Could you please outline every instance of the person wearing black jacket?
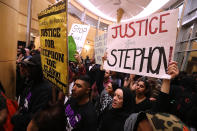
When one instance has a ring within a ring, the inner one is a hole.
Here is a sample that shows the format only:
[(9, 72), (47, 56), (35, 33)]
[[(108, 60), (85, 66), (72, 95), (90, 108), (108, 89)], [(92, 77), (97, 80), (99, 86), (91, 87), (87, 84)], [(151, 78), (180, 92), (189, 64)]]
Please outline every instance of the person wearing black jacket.
[(190, 126), (196, 128), (197, 128), (197, 93), (195, 85), (196, 81), (195, 79), (189, 76), (185, 75), (179, 82), (180, 83), (175, 83), (171, 84), (172, 88), (170, 91), (171, 103), (171, 113), (177, 116), (184, 122)]
[(142, 77), (137, 81), (135, 93), (135, 97), (134, 97), (135, 99), (134, 112), (144, 111), (151, 108), (152, 107), (152, 103), (149, 99), (150, 89), (149, 81), (148, 83), (147, 77)]
[[(7, 116), (8, 114), (6, 104), (6, 100), (1, 93), (2, 91), (0, 88), (0, 130), (3, 130), (3, 125), (6, 121)], [(0, 87), (2, 87), (1, 84), (0, 82)]]
[[(165, 114), (166, 112), (169, 113), (170, 102), (170, 98), (169, 94), (170, 90), (170, 80), (168, 79), (163, 79), (163, 82), (161, 87), (161, 91), (155, 103), (153, 104), (152, 108), (147, 111), (144, 111), (136, 113), (132, 113), (127, 119), (124, 126), (124, 131), (151, 131), (156, 128), (156, 130), (171, 130), (170, 128), (172, 128), (175, 127), (171, 125), (175, 124), (169, 121), (168, 124), (164, 124), (165, 121), (155, 116), (157, 115), (162, 116), (158, 114), (160, 114), (164, 115), (172, 119), (176, 117), (172, 116), (171, 118), (169, 114)], [(178, 75), (179, 72), (178, 67), (176, 62), (170, 62), (168, 68), (168, 72), (167, 72), (171, 77), (171, 79)], [(177, 118), (173, 120), (176, 123), (180, 123)], [(151, 116), (152, 118), (150, 119), (147, 117)], [(166, 125), (170, 126), (171, 127), (167, 127)], [(151, 121), (153, 121), (153, 125), (152, 123)], [(182, 123), (182, 127), (183, 129), (183, 125)], [(187, 129), (187, 127), (184, 128)], [(177, 130), (179, 129), (178, 127)]]
[(79, 76), (81, 77), (77, 78), (72, 89), (72, 93), (71, 97), (65, 104), (65, 112), (67, 119), (67, 125), (66, 130), (69, 131), (96, 131), (97, 129), (97, 117), (95, 109), (91, 101), (90, 100), (91, 86), (93, 82), (89, 75), (85, 75), (83, 76)]
[(41, 66), (41, 60), (40, 55), (35, 55), (30, 59), (26, 61), (22, 61), (20, 64), (20, 72), (25, 78), (25, 88), (21, 96), (20, 97), (19, 109), (17, 113), (13, 116), (11, 121), (14, 126), (14, 131), (25, 131), (28, 124), (32, 118), (33, 114), (34, 114), (39, 111), (46, 106), (51, 99), (51, 86), (48, 82), (43, 79), (43, 76)]
[(113, 99), (112, 105), (112, 109), (106, 112), (105, 113), (101, 121), (101, 126), (99, 130), (100, 131), (123, 131), (124, 129), (124, 124), (126, 119), (130, 114), (130, 109), (131, 109), (134, 102), (132, 97), (131, 92), (129, 89), (125, 88), (119, 88), (117, 89), (116, 90)]

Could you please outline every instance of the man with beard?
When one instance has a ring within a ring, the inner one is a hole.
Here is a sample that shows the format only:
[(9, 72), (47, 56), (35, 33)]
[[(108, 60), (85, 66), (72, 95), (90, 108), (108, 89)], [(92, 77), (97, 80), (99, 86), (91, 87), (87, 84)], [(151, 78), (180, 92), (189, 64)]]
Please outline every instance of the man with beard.
[(93, 105), (91, 101), (90, 100), (91, 89), (92, 83), (93, 83), (91, 78), (87, 75), (83, 75), (85, 76), (79, 76), (81, 77), (77, 78), (72, 89), (72, 95), (70, 99), (65, 103), (65, 111), (67, 119), (68, 125), (66, 129), (68, 130), (66, 131), (96, 131), (97, 129), (97, 118), (95, 110)]

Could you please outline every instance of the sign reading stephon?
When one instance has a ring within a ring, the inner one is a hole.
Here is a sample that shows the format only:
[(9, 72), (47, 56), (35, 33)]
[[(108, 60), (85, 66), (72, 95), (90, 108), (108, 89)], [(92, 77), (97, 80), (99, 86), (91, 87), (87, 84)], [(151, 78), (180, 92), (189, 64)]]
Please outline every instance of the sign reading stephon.
[(134, 19), (130, 21), (120, 24), (110, 25), (108, 29), (107, 42), (107, 49), (108, 57), (107, 55), (108, 60), (104, 63), (104, 69), (127, 73), (153, 77), (160, 78), (165, 78), (169, 79), (171, 77), (167, 73), (168, 64), (173, 58), (174, 53), (175, 49), (176, 36), (178, 15), (178, 10), (172, 10), (163, 12), (155, 14), (150, 16), (139, 19)]
[(44, 77), (50, 81), (66, 93), (67, 92), (68, 78), (68, 71), (67, 60), (68, 62), (67, 54), (67, 50), (68, 48), (66, 43), (67, 39), (67, 26), (66, 28), (67, 18), (66, 3), (62, 1), (50, 7), (43, 11), (38, 15), (40, 31), (41, 54), (42, 68), (44, 76)]

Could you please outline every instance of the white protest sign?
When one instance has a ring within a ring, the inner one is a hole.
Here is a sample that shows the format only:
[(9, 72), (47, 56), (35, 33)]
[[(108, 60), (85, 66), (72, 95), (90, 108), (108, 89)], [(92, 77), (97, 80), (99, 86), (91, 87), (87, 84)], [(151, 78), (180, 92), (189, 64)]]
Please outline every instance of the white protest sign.
[(96, 37), (95, 38), (94, 44), (95, 58), (96, 64), (98, 64), (102, 65), (103, 61), (102, 63), (102, 57), (103, 57), (106, 50), (107, 38), (107, 33), (104, 34)]
[(88, 25), (76, 24), (72, 24), (72, 26), (69, 33), (69, 36), (72, 36), (77, 46), (77, 50), (80, 54), (83, 47), (85, 41), (90, 28), (90, 26)]
[(163, 12), (146, 17), (119, 24), (112, 25), (108, 28), (107, 43), (107, 61), (105, 61), (104, 66), (105, 69), (119, 72), (123, 72), (127, 73), (153, 77), (160, 78), (165, 78), (170, 79), (170, 77), (167, 73), (167, 68), (169, 61), (173, 60), (173, 58), (175, 47), (177, 27), (178, 15), (178, 9), (172, 10)]

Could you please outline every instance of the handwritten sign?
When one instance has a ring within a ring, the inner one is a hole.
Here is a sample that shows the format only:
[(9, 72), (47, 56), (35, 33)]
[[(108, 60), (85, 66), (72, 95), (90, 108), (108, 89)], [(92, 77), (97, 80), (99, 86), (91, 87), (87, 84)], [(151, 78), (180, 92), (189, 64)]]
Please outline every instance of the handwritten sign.
[(95, 58), (96, 64), (98, 64), (102, 65), (103, 64), (102, 60), (102, 56), (103, 57), (106, 50), (107, 38), (107, 33), (104, 34), (99, 36), (98, 35), (95, 39), (94, 44)]
[(77, 46), (77, 50), (80, 54), (82, 50), (82, 49), (88, 33), (90, 28), (90, 26), (88, 25), (74, 24), (72, 24), (71, 31), (70, 29), (69, 36), (72, 36)]
[(68, 58), (67, 51), (68, 53), (67, 42), (67, 33), (66, 22), (67, 22), (66, 18), (67, 14), (66, 9), (66, 4), (62, 1), (54, 5), (41, 12), (38, 16), (39, 22), (40, 33), (41, 53), (42, 70), (43, 70), (44, 77), (54, 84), (66, 93), (68, 90), (68, 68), (67, 64)]
[(163, 12), (156, 14), (143, 18), (134, 20), (124, 23), (112, 25), (108, 28), (107, 46), (108, 60), (105, 62), (104, 67), (105, 69), (110, 70), (134, 74), (159, 78), (165, 78), (170, 79), (170, 77), (167, 73), (167, 68), (169, 61), (173, 60), (173, 58), (175, 47), (177, 26), (178, 14), (178, 10), (172, 10)]

